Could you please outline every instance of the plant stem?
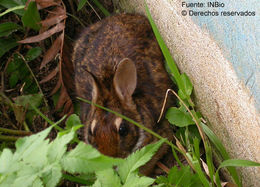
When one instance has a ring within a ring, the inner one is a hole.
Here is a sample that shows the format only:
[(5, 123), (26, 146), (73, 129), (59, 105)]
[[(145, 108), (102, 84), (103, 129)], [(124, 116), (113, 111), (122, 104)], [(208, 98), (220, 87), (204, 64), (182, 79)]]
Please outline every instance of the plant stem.
[(9, 134), (18, 135), (23, 136), (30, 135), (33, 133), (30, 132), (18, 130), (13, 130), (5, 128), (0, 128), (0, 132), (1, 132)]
[(15, 141), (19, 138), (21, 137), (9, 136), (0, 135), (0, 141)]

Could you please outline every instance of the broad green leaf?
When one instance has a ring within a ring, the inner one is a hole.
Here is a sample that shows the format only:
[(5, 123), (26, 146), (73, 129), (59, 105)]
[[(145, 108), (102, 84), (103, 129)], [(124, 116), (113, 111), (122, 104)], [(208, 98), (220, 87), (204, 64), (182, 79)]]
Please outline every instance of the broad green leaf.
[(34, 107), (39, 107), (41, 104), (43, 99), (43, 95), (41, 94), (32, 94), (30, 95), (26, 95), (18, 96), (15, 101), (15, 103), (20, 105), (24, 107), (29, 107), (27, 108), (31, 110), (33, 109), (31, 105), (36, 106)]
[(1, 155), (0, 156), (0, 166), (1, 164), (0, 170), (0, 174), (5, 174), (9, 172), (10, 172), (11, 166), (13, 162), (13, 154), (10, 149), (6, 149), (8, 148), (4, 149)]
[(81, 123), (79, 116), (75, 115), (77, 114), (73, 114), (71, 115), (70, 115), (66, 122), (66, 129), (70, 129), (74, 126), (82, 124)]
[(146, 187), (151, 186), (154, 182), (156, 180), (148, 177), (142, 176), (144, 177), (139, 177), (137, 173), (138, 172), (133, 172), (131, 173), (130, 173), (127, 179), (125, 185), (124, 183), (123, 187)]
[(42, 53), (42, 49), (39, 47), (34, 47), (36, 48), (31, 48), (27, 53), (25, 57), (25, 58), (27, 61), (31, 61), (35, 59)]
[(18, 44), (15, 39), (11, 38), (0, 38), (0, 58), (7, 52), (18, 45)]
[(78, 6), (77, 11), (81, 10), (87, 2), (89, 0), (80, 0), (78, 4)]
[(99, 180), (101, 184), (101, 186), (107, 187), (111, 186), (118, 187), (122, 186), (120, 180), (119, 176), (118, 176), (112, 168), (109, 168), (104, 170), (98, 171), (96, 172), (97, 180)]
[(184, 127), (186, 126), (195, 124), (193, 120), (192, 121), (192, 117), (188, 114), (190, 113), (184, 112), (175, 107), (170, 107), (172, 108), (169, 108), (166, 114), (166, 118), (170, 123), (175, 125), (179, 127)]
[(44, 140), (47, 136), (51, 130), (53, 128), (51, 127), (48, 128), (39, 133), (32, 135), (31, 136), (18, 139), (15, 144), (16, 148), (16, 152), (15, 152), (14, 156), (18, 161), (18, 159), (22, 159), (30, 155), (32, 151), (33, 151), (38, 147), (39, 147), (43, 144)]
[(40, 15), (37, 8), (36, 2), (31, 1), (28, 6), (27, 9), (22, 18), (23, 25), (27, 27), (31, 28), (37, 31), (39, 30), (41, 26), (40, 26), (39, 22), (40, 24), (41, 18), (40, 20)]
[(74, 149), (68, 153), (64, 156), (61, 162), (64, 169), (69, 172), (74, 173), (87, 173), (106, 169), (118, 164), (118, 163), (122, 162), (122, 159), (111, 158), (103, 155), (90, 145), (88, 145), (82, 142), (80, 142), (75, 149)]
[(121, 178), (123, 183), (125, 183), (128, 179), (132, 172), (136, 171), (139, 167), (147, 163), (152, 157), (162, 144), (165, 140), (163, 139), (157, 142), (158, 143), (148, 145), (144, 147), (140, 150), (138, 150), (127, 157), (122, 163), (118, 165), (118, 172)]
[(59, 161), (62, 157), (66, 151), (67, 147), (67, 145), (73, 138), (75, 134), (75, 131), (71, 130), (71, 132), (62, 136), (57, 135), (59, 136), (52, 142), (51, 142), (49, 146), (50, 146), (47, 153), (47, 156), (49, 163), (52, 163), (56, 161)]
[(35, 168), (30, 165), (28, 165), (24, 164), (22, 168), (17, 172), (17, 177), (13, 182), (12, 187), (20, 187), (22, 183), (22, 186), (24, 187), (28, 187), (32, 185), (30, 184), (32, 184), (35, 179), (36, 181), (36, 179), (38, 175), (38, 171), (39, 173), (38, 169)]
[(18, 30), (22, 30), (23, 28), (19, 25), (15, 24), (17, 23), (9, 22), (4, 23), (0, 24), (0, 37), (7, 36), (14, 32)]
[[(21, 0), (23, 1), (19, 0), (0, 0), (0, 5), (1, 5), (6, 8), (8, 9), (20, 6), (21, 5), (25, 5), (25, 4), (27, 0)], [(24, 14), (25, 10), (23, 8), (21, 9), (16, 10), (12, 11), (19, 15), (22, 16)]]
[(9, 79), (9, 86), (12, 88), (14, 88), (16, 85), (19, 79), (19, 73), (20, 72), (16, 71), (12, 73)]
[(60, 180), (62, 176), (62, 169), (60, 165), (59, 163), (58, 165), (58, 161), (54, 163), (50, 165), (49, 165), (43, 169), (43, 171), (40, 176), (41, 176), (42, 180), (44, 184), (44, 186), (49, 187), (55, 187), (58, 183)]

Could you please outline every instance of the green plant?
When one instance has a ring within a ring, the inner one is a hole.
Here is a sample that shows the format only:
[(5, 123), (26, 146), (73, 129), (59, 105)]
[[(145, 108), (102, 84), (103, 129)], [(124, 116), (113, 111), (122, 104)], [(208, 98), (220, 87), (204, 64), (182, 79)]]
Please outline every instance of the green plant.
[[(138, 175), (138, 168), (148, 162), (164, 141), (163, 139), (155, 144), (151, 144), (132, 154), (127, 159), (117, 159), (108, 157), (101, 154), (93, 147), (82, 142), (78, 142), (75, 148), (67, 151), (76, 135), (76, 132), (81, 126), (79, 119), (76, 115), (71, 115), (66, 122), (66, 130), (59, 132), (56, 138), (51, 142), (46, 138), (54, 126), (58, 125), (66, 117), (64, 117), (56, 123), (39, 133), (17, 140), (15, 144), (16, 148), (15, 152), (5, 147), (0, 156), (0, 186), (56, 186), (62, 179), (66, 179), (84, 184), (96, 186), (148, 186), (154, 183), (155, 180), (151, 178)], [(96, 177), (95, 183), (93, 180), (93, 173), (95, 173)], [(116, 170), (114, 166), (118, 167)], [(92, 179), (88, 181), (85, 179)]]

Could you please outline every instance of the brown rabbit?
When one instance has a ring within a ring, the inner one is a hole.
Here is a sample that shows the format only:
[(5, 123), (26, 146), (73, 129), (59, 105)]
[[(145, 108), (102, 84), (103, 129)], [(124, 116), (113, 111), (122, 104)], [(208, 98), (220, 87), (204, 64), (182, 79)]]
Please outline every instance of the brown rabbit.
[[(77, 96), (114, 110), (142, 124), (172, 141), (172, 130), (166, 122), (156, 123), (161, 109), (165, 93), (167, 89), (172, 87), (172, 82), (169, 78), (164, 68), (163, 57), (148, 21), (144, 16), (133, 14), (121, 14), (109, 17), (91, 26), (83, 31), (76, 43), (74, 48), (73, 59), (75, 71), (75, 83)], [(143, 130), (111, 113), (105, 111), (89, 104), (83, 102), (80, 104), (81, 118), (85, 125), (85, 141), (91, 144), (104, 154), (115, 157), (125, 157), (134, 151), (152, 142), (157, 141), (156, 138)], [(147, 175), (158, 160), (167, 152), (168, 146), (164, 144), (149, 163), (141, 169), (141, 172)]]

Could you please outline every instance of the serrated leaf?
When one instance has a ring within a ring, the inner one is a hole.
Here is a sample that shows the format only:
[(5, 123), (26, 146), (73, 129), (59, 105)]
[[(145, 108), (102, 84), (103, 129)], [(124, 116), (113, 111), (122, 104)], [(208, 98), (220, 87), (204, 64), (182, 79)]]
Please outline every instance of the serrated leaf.
[(126, 182), (123, 186), (124, 187), (147, 187), (153, 184), (155, 180), (156, 179), (153, 179), (148, 177), (142, 176), (144, 177), (139, 177), (137, 173), (135, 172), (131, 173), (130, 174)]
[(58, 162), (56, 162), (52, 164), (47, 166), (48, 167), (44, 168), (44, 172), (41, 175), (42, 180), (44, 184), (44, 186), (51, 187), (55, 187), (58, 183), (60, 180), (62, 176), (62, 169), (60, 165), (59, 166)]
[(113, 186), (118, 187), (122, 186), (120, 180), (119, 176), (118, 176), (112, 168), (109, 168), (104, 170), (98, 171), (96, 173), (97, 178), (101, 184), (101, 186), (107, 187), (111, 186), (111, 187)]
[(66, 151), (67, 147), (67, 145), (73, 138), (75, 134), (75, 131), (74, 131), (69, 132), (69, 133), (62, 136), (58, 136), (54, 141), (50, 143), (50, 146), (47, 153), (47, 157), (50, 164), (51, 163), (57, 161), (59, 161), (62, 157)]
[(158, 143), (148, 145), (144, 147), (140, 150), (138, 150), (127, 157), (122, 163), (118, 165), (118, 172), (124, 184), (128, 179), (128, 178), (131, 174), (133, 172), (139, 168), (141, 166), (147, 163), (152, 157), (162, 144), (165, 140), (163, 139), (157, 142)]
[(184, 127), (186, 126), (195, 124), (193, 120), (192, 121), (192, 117), (188, 114), (190, 113), (184, 112), (175, 107), (170, 107), (172, 108), (169, 108), (166, 114), (166, 118), (170, 123), (175, 125), (179, 127)]
[(27, 53), (25, 57), (25, 58), (27, 61), (31, 61), (35, 59), (42, 53), (42, 49), (39, 47), (34, 47), (36, 48), (31, 48)]
[(0, 174), (5, 174), (9, 172), (10, 172), (11, 166), (13, 162), (13, 154), (10, 149), (4, 149), (0, 156), (0, 166), (1, 164), (0, 170)]
[(7, 36), (14, 32), (18, 30), (22, 30), (23, 28), (19, 25), (15, 23), (11, 22), (8, 22), (0, 24), (0, 37)]
[(41, 94), (33, 94), (29, 95), (25, 95), (19, 96), (15, 99), (15, 103), (24, 107), (29, 107), (27, 108), (31, 110), (34, 109), (30, 106), (32, 105), (36, 107), (37, 108), (41, 105), (43, 97), (43, 95)]
[(18, 45), (18, 44), (15, 39), (11, 38), (0, 38), (0, 58), (7, 52)]
[(26, 157), (30, 155), (32, 151), (39, 147), (43, 144), (44, 140), (47, 136), (51, 130), (52, 128), (53, 127), (49, 127), (41, 132), (31, 136), (18, 139), (15, 144), (16, 148), (16, 153), (15, 151), (14, 157), (18, 160)]
[(122, 162), (122, 159), (111, 158), (103, 155), (100, 153), (94, 148), (93, 147), (82, 142), (80, 142), (77, 146), (76, 148), (71, 151), (66, 155), (64, 157), (61, 162), (64, 169), (69, 172), (76, 173), (87, 173), (106, 169), (118, 164), (118, 163)]
[(40, 24), (38, 23), (41, 21), (39, 12), (38, 11), (37, 7), (36, 2), (31, 1), (28, 6), (27, 9), (24, 14), (22, 18), (23, 25), (27, 27), (31, 28), (37, 31), (41, 28)]
[(71, 115), (70, 115), (66, 122), (66, 129), (70, 129), (74, 126), (82, 124), (81, 123), (81, 121), (78, 115), (74, 114), (73, 114)]

